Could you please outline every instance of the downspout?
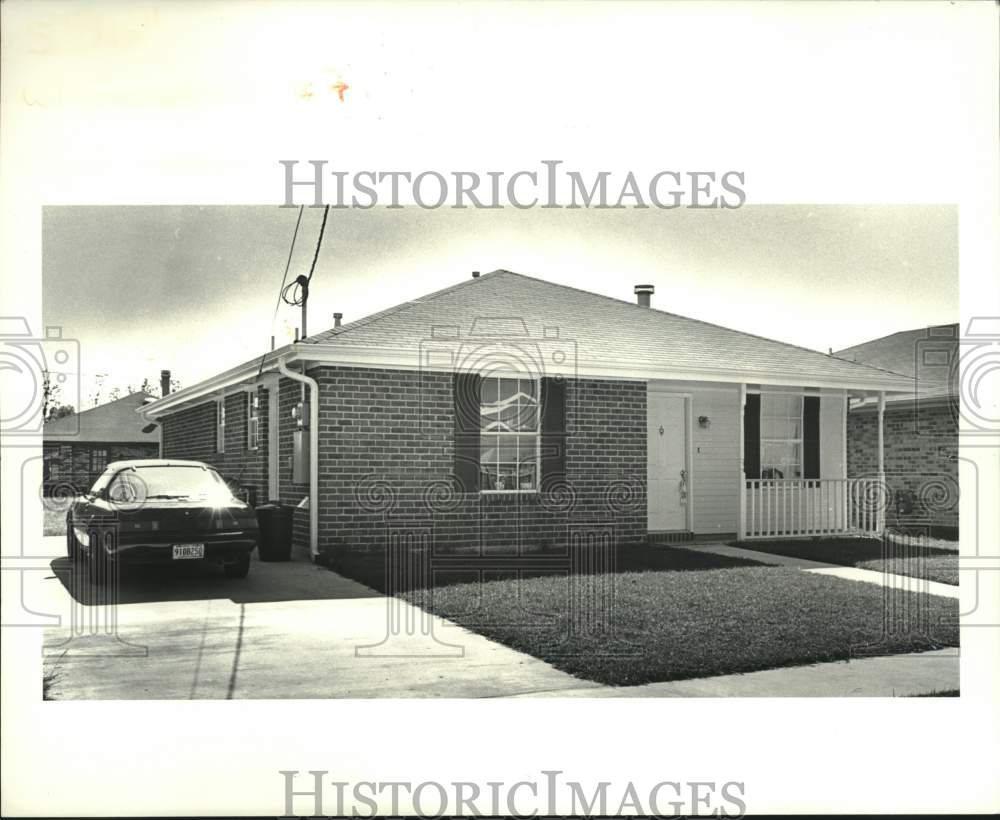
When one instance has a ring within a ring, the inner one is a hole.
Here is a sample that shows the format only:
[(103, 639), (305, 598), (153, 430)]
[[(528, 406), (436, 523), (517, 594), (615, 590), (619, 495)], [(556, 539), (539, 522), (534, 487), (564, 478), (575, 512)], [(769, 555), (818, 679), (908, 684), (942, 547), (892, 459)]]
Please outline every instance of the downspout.
[(277, 359), (278, 370), (284, 376), (307, 386), (310, 390), (309, 447), (310, 470), (309, 481), (309, 509), (310, 551), (311, 557), (315, 560), (319, 553), (318, 533), (319, 527), (319, 496), (318, 463), (319, 449), (318, 445), (319, 397), (319, 387), (317, 381), (304, 373), (305, 365), (303, 361), (303, 372), (299, 373), (288, 368), (284, 359)]
[(146, 427), (153, 426), (158, 427), (159, 447), (158, 457), (163, 458), (164, 457), (163, 450), (163, 428), (161, 423), (148, 415), (148, 411), (141, 407), (138, 410), (140, 417), (144, 422)]

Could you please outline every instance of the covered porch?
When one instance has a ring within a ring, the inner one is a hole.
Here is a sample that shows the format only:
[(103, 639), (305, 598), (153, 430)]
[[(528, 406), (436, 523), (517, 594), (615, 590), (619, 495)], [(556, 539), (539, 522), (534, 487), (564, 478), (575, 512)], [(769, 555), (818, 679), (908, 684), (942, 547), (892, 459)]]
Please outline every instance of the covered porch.
[[(889, 500), (885, 480), (884, 437), (885, 391), (845, 392), (839, 436), (830, 436), (828, 421), (820, 431), (819, 398), (813, 398), (808, 390), (799, 393), (742, 385), (740, 403), (739, 540), (791, 538), (842, 535), (881, 536), (885, 526), (885, 513)], [(877, 476), (848, 477), (846, 463), (847, 415), (851, 398), (874, 398), (878, 401)], [(832, 472), (819, 466), (832, 462), (835, 466)]]

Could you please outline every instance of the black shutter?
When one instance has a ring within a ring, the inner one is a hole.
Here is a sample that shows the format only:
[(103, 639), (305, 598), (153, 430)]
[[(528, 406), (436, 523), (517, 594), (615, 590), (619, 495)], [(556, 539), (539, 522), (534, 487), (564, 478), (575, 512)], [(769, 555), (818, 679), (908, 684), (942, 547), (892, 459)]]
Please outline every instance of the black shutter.
[(455, 421), (454, 460), (454, 473), (464, 493), (478, 493), (480, 480), (480, 377), (475, 374), (455, 374), (453, 381), (453, 390)]
[(816, 396), (805, 396), (803, 403), (803, 478), (810, 479), (818, 479), (820, 475), (820, 398)]
[(554, 483), (565, 481), (566, 469), (566, 380), (559, 378), (543, 378), (541, 386), (541, 471), (540, 488), (544, 491)]
[(744, 412), (744, 470), (746, 479), (760, 479), (760, 394), (747, 394)]

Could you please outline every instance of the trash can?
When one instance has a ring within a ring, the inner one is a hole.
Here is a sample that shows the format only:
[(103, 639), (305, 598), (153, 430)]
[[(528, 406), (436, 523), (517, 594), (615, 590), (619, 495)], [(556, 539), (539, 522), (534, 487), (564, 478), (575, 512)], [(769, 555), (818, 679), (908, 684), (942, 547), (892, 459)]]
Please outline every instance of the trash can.
[(260, 561), (290, 561), (291, 553), (294, 508), (273, 502), (268, 502), (259, 506), (255, 510), (259, 527), (259, 536), (258, 549)]

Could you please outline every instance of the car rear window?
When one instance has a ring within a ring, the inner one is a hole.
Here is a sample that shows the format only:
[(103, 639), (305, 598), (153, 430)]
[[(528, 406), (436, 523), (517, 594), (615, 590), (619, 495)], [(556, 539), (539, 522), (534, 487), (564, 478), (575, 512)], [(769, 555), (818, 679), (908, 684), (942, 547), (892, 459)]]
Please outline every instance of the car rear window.
[(186, 499), (227, 501), (232, 499), (232, 494), (228, 486), (214, 470), (195, 466), (165, 466), (139, 466), (121, 471), (115, 479), (109, 492), (112, 500), (128, 502), (151, 500), (182, 500)]

